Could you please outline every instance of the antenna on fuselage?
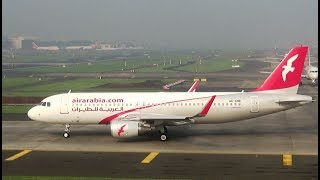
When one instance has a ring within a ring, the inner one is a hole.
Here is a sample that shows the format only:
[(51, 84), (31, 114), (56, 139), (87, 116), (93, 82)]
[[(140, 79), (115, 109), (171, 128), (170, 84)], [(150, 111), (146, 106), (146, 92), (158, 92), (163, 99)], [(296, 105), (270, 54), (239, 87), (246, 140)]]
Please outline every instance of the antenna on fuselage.
[(71, 89), (67, 92), (70, 93), (71, 93)]

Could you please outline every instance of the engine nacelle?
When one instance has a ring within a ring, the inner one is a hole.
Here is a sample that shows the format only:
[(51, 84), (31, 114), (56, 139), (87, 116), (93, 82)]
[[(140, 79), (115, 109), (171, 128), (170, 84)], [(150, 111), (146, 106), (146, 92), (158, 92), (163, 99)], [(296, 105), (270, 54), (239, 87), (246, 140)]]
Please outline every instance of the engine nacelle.
[(110, 125), (111, 131), (111, 135), (116, 138), (126, 138), (138, 136), (146, 133), (147, 132), (151, 131), (152, 129), (153, 128), (144, 126), (144, 124), (138, 121), (131, 121), (117, 120), (113, 120), (115, 121), (111, 121)]

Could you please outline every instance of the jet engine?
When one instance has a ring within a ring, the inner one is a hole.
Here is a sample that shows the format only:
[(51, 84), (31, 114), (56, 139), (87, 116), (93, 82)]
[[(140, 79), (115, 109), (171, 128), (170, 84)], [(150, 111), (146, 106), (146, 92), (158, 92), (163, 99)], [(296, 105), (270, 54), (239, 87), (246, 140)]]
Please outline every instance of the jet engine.
[(139, 121), (131, 121), (119, 120), (115, 120), (110, 123), (111, 133), (113, 137), (118, 138), (125, 138), (138, 136), (146, 133), (147, 132), (151, 131), (152, 129), (151, 127), (147, 127), (146, 125)]

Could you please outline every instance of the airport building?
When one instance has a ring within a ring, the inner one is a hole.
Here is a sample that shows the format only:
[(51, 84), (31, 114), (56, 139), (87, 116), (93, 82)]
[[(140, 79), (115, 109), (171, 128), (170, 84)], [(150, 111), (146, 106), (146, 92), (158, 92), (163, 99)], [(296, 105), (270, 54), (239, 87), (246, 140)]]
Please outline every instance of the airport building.
[(21, 49), (22, 47), (22, 40), (25, 38), (21, 37), (12, 37), (14, 38), (10, 38), (8, 39), (9, 43), (9, 47), (13, 49)]

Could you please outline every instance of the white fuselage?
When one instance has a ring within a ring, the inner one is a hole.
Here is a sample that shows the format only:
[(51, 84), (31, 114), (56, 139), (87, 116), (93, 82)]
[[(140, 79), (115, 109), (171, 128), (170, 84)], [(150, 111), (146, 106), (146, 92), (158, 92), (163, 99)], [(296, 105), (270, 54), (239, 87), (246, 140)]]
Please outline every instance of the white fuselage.
[[(182, 92), (152, 92), (150, 93), (68, 93), (51, 96), (43, 100), (43, 102), (50, 102), (50, 106), (35, 106), (28, 112), (28, 116), (35, 120), (52, 123), (67, 124), (106, 124), (118, 117), (132, 113), (155, 113), (165, 115), (171, 115), (192, 117), (193, 123), (222, 123), (242, 120), (252, 118), (285, 110), (311, 102), (313, 98), (303, 95), (293, 95), (253, 92), (196, 92), (192, 93)], [(202, 111), (212, 96), (216, 96), (206, 116), (202, 117), (195, 117), (198, 113)]]
[(59, 47), (55, 46), (49, 46), (47, 47), (37, 47), (36, 50), (51, 50), (56, 51), (54, 50), (59, 50)]
[(69, 46), (64, 48), (66, 49), (64, 50), (79, 50), (84, 49), (82, 50), (87, 49), (93, 49), (93, 47), (91, 46)]

